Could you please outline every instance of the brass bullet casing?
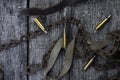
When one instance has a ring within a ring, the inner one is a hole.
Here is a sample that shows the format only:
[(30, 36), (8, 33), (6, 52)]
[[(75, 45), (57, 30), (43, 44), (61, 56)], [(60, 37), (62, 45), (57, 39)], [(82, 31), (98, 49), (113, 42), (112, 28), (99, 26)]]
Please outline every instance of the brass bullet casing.
[(95, 33), (97, 29), (98, 31), (108, 20), (111, 16), (110, 14), (109, 16), (100, 22), (96, 27), (94, 31)]
[(63, 48), (66, 48), (66, 29), (64, 27), (63, 38)]
[(46, 33), (47, 33), (47, 32), (44, 27), (41, 23), (36, 17), (34, 20), (37, 25), (38, 25), (40, 29)]
[(94, 55), (86, 65), (85, 64), (84, 70), (86, 70), (90, 65), (92, 63), (96, 56)]

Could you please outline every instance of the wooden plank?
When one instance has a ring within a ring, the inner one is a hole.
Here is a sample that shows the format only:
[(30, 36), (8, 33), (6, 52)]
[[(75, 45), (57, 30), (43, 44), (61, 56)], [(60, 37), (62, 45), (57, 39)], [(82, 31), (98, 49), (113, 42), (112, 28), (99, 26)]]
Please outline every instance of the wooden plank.
[[(62, 26), (61, 27), (53, 30), (48, 33), (48, 34), (40, 36), (30, 42), (29, 60), (29, 64), (37, 63), (41, 63), (42, 59), (42, 57), (45, 53), (46, 52), (48, 51), (54, 41), (58, 39), (62, 34), (63, 31)], [(38, 0), (31, 0), (30, 3), (30, 7), (35, 7), (35, 6), (40, 8), (44, 8), (55, 5), (56, 4), (61, 1), (59, 0), (40, 0), (42, 1)], [(62, 12), (57, 12), (57, 13), (49, 15), (50, 16), (43, 16), (42, 18), (38, 18), (42, 20), (43, 24), (47, 25), (48, 24), (52, 23), (53, 22), (61, 19), (61, 15), (62, 16), (65, 14)], [(63, 55), (61, 52), (61, 54), (57, 61), (56, 62), (54, 67), (50, 74), (50, 76), (57, 76), (59, 72), (59, 70), (61, 70), (63, 62)], [(32, 80), (40, 80), (44, 79), (43, 71), (42, 70), (40, 71), (39, 72), (35, 74), (30, 76), (29, 79)], [(34, 30), (39, 29), (33, 21), (34, 17), (31, 17), (30, 20), (30, 30)], [(70, 77), (64, 77), (64, 79), (62, 80), (65, 80), (69, 78)]]
[[(26, 6), (26, 1), (24, 0), (0, 0), (0, 25), (1, 23), (0, 28), (0, 43), (2, 44), (10, 42), (11, 39), (19, 39), (21, 35), (25, 34), (27, 30), (26, 22), (26, 18), (22, 16), (19, 14), (19, 10), (21, 10), (21, 8), (25, 8)], [(26, 66), (27, 60), (27, 47), (26, 43), (23, 43), (14, 48), (8, 49), (10, 50), (5, 50), (1, 52), (0, 53), (0, 65), (2, 65), (5, 75), (5, 80), (27, 80), (25, 73), (25, 70), (24, 70)]]
[[(115, 0), (109, 0), (101, 1), (99, 0), (95, 1), (96, 0), (85, 3), (84, 3), (75, 7), (68, 7), (62, 11), (46, 16), (39, 17), (42, 21), (42, 23), (46, 25), (51, 23), (55, 21), (60, 19), (65, 16), (67, 17), (72, 16), (76, 17), (76, 18), (81, 20), (82, 24), (84, 25), (86, 30), (91, 33), (91, 37), (94, 39), (99, 40), (97, 39), (102, 39), (105, 37), (104, 34), (110, 31), (117, 29), (119, 29), (119, 14), (120, 2), (119, 0), (113, 1)], [(49, 49), (52, 44), (52, 42), (59, 38), (62, 34), (63, 30), (63, 25), (58, 28), (51, 31), (47, 34), (42, 35), (30, 41), (29, 50), (29, 64), (40, 63), (41, 63), (42, 59), (42, 57)], [(60, 79), (63, 80), (101, 80), (98, 78), (105, 77), (115, 75), (119, 70), (119, 69), (107, 71), (103, 71), (99, 72), (95, 70), (93, 69), (95, 68), (90, 68), (86, 71), (82, 71), (84, 63), (79, 59), (74, 58), (74, 61), (71, 69), (64, 78)], [(30, 0), (30, 7), (34, 7), (45, 8), (53, 5), (61, 1), (59, 0)], [(63, 66), (64, 61), (63, 59), (64, 53), (61, 53), (58, 58), (53, 69), (50, 73), (50, 76), (57, 76)], [(93, 31), (98, 22), (102, 20), (104, 18), (110, 14), (112, 14), (112, 18), (110, 22), (106, 24), (106, 26), (101, 31), (96, 34), (93, 34)], [(34, 74), (29, 76), (29, 80), (40, 80), (44, 79), (43, 70), (42, 70)], [(30, 31), (32, 31), (38, 29), (39, 29), (33, 21), (34, 17), (30, 17), (30, 27), (29, 25)], [(69, 24), (65, 25), (69, 27), (68, 31), (71, 32), (71, 31), (75, 32), (76, 28), (76, 26), (73, 27), (73, 24), (71, 27)]]
[[(85, 3), (80, 5), (76, 7), (73, 7), (72, 12), (73, 15), (71, 16), (75, 16), (75, 17), (80, 19), (82, 23), (88, 32), (92, 33), (91, 34), (92, 39), (96, 39), (96, 40), (100, 39), (104, 39), (105, 38), (105, 34), (108, 32), (119, 29), (120, 13), (119, 15), (120, 11), (119, 9), (120, 7), (120, 1), (118, 0), (106, 0), (102, 1), (98, 0), (95, 2), (95, 0), (87, 3)], [(76, 80), (101, 80), (103, 78), (110, 76), (116, 75), (120, 70), (120, 69), (116, 69), (104, 71), (96, 71), (94, 68), (90, 67), (87, 71), (83, 71), (83, 66), (86, 64), (79, 59), (74, 59), (73, 66), (71, 69), (70, 74), (70, 79), (73, 80), (73, 79)], [(95, 34), (93, 33), (94, 29), (99, 22), (103, 19), (109, 15), (112, 15), (112, 17), (110, 21), (106, 24), (102, 30)]]

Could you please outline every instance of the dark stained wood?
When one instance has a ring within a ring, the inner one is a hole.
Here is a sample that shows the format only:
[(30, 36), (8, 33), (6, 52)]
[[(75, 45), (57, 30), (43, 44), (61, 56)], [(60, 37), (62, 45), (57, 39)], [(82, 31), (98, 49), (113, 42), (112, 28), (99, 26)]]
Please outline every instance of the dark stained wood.
[[(46, 35), (39, 36), (36, 38), (30, 41), (30, 46), (29, 44), (30, 49), (29, 57), (30, 61), (29, 59), (29, 64), (37, 63), (41, 63), (42, 59), (42, 57), (45, 53), (46, 52), (48, 51), (51, 46), (53, 41), (57, 40), (60, 36), (61, 34), (62, 36), (62, 26), (61, 28), (55, 29), (49, 32), (49, 34), (44, 34)], [(59, 2), (58, 0), (54, 1), (56, 0), (40, 0), (42, 1), (36, 0), (31, 0), (30, 3), (30, 7), (34, 7), (36, 6), (41, 8), (45, 8), (53, 5)], [(46, 25), (51, 23), (57, 20), (60, 20), (63, 14), (62, 12), (60, 12), (47, 16), (43, 16), (40, 18), (44, 25), (45, 23)], [(57, 76), (56, 74), (60, 73), (59, 72), (58, 68), (59, 70), (60, 66), (61, 68), (62, 66), (63, 61), (61, 60), (64, 58), (59, 58), (59, 60), (57, 60), (56, 65), (55, 64), (54, 68), (51, 73), (53, 73), (50, 75), (54, 76), (53, 75)], [(30, 76), (29, 77), (30, 80), (40, 80), (44, 79), (43, 70), (35, 74)], [(34, 30), (39, 29), (33, 21), (34, 17), (31, 17), (30, 20), (30, 30)], [(65, 80), (69, 77), (67, 77), (63, 80)]]
[[(24, 0), (0, 0), (0, 43), (2, 44), (10, 42), (11, 39), (19, 39), (20, 36), (26, 33), (27, 28), (26, 25), (26, 18), (22, 16), (19, 14), (19, 10), (21, 10), (21, 8), (25, 8), (26, 6), (26, 1)], [(5, 50), (1, 52), (0, 53), (0, 64), (2, 67), (4, 71), (5, 75), (5, 80), (27, 80), (24, 69), (25, 69), (27, 61), (27, 47), (26, 43), (23, 43), (14, 48), (8, 49), (10, 50)]]
[[(68, 7), (62, 11), (55, 13), (45, 17), (40, 18), (43, 22), (43, 24), (48, 24), (55, 21), (55, 20), (59, 20), (60, 18), (65, 17), (73, 16), (77, 18), (78, 19), (80, 19), (86, 30), (91, 33), (91, 37), (97, 39), (102, 39), (106, 36), (103, 35), (110, 31), (114, 30), (119, 29), (119, 25), (120, 17), (119, 19), (120, 13), (119, 15), (120, 9), (119, 11), (120, 6), (120, 2), (119, 0), (113, 1), (115, 0), (107, 0), (103, 1), (99, 0), (93, 1), (91, 0), (90, 2), (84, 3), (80, 5), (73, 7)], [(44, 55), (47, 51), (54, 40), (55, 40), (62, 35), (61, 32), (63, 31), (63, 27), (65, 26), (61, 25), (63, 26), (59, 28), (55, 30), (54, 30), (46, 35), (43, 35), (38, 37), (30, 42), (30, 53), (29, 57), (30, 61), (30, 64), (35, 63), (40, 63), (42, 59), (42, 55)], [(103, 77), (111, 76), (117, 74), (117, 73), (119, 69), (115, 70), (105, 71), (100, 71), (102, 72), (97, 71), (93, 68), (89, 68), (87, 71), (83, 71), (83, 67), (85, 63), (83, 62), (79, 59), (74, 58), (73, 64), (71, 69), (67, 75), (63, 78), (60, 80), (98, 80)], [(34, 0), (36, 1), (32, 0), (30, 2), (30, 7), (34, 7), (36, 6), (40, 8), (45, 8), (54, 5), (54, 4), (59, 2), (60, 0), (59, 1), (55, 0)], [(58, 76), (58, 74), (63, 66), (64, 61), (62, 57), (64, 57), (64, 53), (61, 53), (57, 60), (53, 69), (50, 73), (50, 76)], [(112, 19), (107, 23), (101, 31), (96, 34), (93, 33), (94, 29), (98, 22), (99, 22), (110, 14), (112, 15)], [(31, 76), (30, 75), (30, 80), (36, 80), (43, 79), (43, 71), (39, 71), (39, 72)], [(33, 16), (30, 20), (30, 28), (32, 30), (37, 28), (33, 21), (31, 21), (33, 18)], [(70, 27), (68, 24), (67, 26), (71, 28), (68, 29), (69, 32), (71, 32), (71, 29), (74, 33), (76, 29), (76, 27)], [(69, 34), (68, 36), (70, 36)]]
[[(27, 0), (0, 0), (0, 31), (0, 44), (8, 43), (11, 39), (19, 39), (20, 36), (27, 33), (27, 29), (29, 29), (29, 31), (33, 31), (39, 29), (33, 20), (36, 17), (37, 17), (41, 20), (44, 25), (47, 25), (55, 21), (59, 20), (63, 17), (69, 17), (71, 16), (81, 20), (81, 22), (84, 26), (86, 30), (87, 31), (91, 34), (91, 38), (96, 40), (105, 38), (105, 34), (110, 31), (118, 29), (120, 29), (120, 0), (91, 0), (88, 2), (75, 6), (70, 7), (70, 6), (65, 8), (65, 9), (56, 13), (46, 16), (35, 16), (29, 18), (29, 27), (27, 24), (27, 18), (19, 14), (19, 10), (21, 10), (21, 8), (26, 8), (28, 3)], [(5, 80), (44, 80), (44, 70), (41, 70), (34, 74), (27, 77), (25, 73), (25, 69), (28, 62), (29, 66), (30, 64), (41, 63), (43, 55), (48, 51), (54, 41), (61, 37), (63, 32), (63, 29), (66, 25), (70, 40), (72, 36), (77, 29), (77, 26), (66, 24), (62, 25), (60, 25), (60, 27), (56, 29), (54, 29), (47, 34), (44, 34), (33, 39), (29, 41), (29, 42), (28, 46), (27, 43), (23, 43), (14, 48), (0, 52), (0, 63), (2, 66), (5, 73)], [(61, 80), (101, 80), (102, 78), (110, 76), (115, 75), (119, 72), (120, 72), (120, 69), (115, 69), (107, 71), (97, 71), (92, 67), (90, 67), (87, 71), (83, 71), (83, 66), (86, 64), (76, 57), (75, 59), (74, 57), (72, 66), (70, 70)], [(54, 5), (61, 1), (62, 0), (29, 0), (29, 4), (31, 8), (32, 7), (46, 8)], [(58, 75), (62, 68), (64, 63), (64, 52), (61, 52), (53, 68), (49, 74), (50, 78), (51, 77), (59, 76)], [(106, 24), (102, 30), (95, 34), (93, 32), (95, 27), (99, 22), (110, 14), (112, 15), (112, 17), (110, 21)], [(29, 47), (29, 49), (27, 52), (27, 47)], [(27, 62), (27, 56), (29, 60)]]
[[(79, 18), (86, 29), (87, 31), (91, 33), (91, 35), (92, 39), (96, 39), (96, 40), (100, 39), (104, 39), (105, 38), (105, 34), (110, 31), (120, 29), (119, 25), (120, 17), (120, 13), (119, 15), (120, 9), (120, 1), (118, 0), (96, 0), (96, 2), (93, 1), (80, 5), (76, 7), (72, 7), (72, 13), (74, 17)], [(85, 63), (83, 61), (82, 63), (80, 59), (74, 59), (73, 66), (71, 69), (70, 74), (70, 79), (73, 80), (100, 80), (105, 77), (110, 76), (116, 75), (120, 70), (120, 69), (116, 69), (107, 71), (97, 71), (93, 68), (92, 67), (90, 68), (86, 71), (82, 71), (83, 69), (83, 67)], [(99, 22), (103, 19), (109, 15), (112, 15), (112, 17), (108, 23), (104, 26), (102, 30), (95, 34), (93, 33), (94, 29)]]

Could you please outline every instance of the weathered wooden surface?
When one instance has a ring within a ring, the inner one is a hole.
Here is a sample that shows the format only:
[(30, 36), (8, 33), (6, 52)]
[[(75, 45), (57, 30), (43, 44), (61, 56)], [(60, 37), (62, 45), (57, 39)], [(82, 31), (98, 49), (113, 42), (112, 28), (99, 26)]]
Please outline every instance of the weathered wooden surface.
[[(113, 30), (120, 29), (120, 0), (92, 0), (90, 1), (74, 7), (68, 7), (62, 11), (46, 16), (39, 17), (41, 20), (45, 25), (49, 24), (66, 16), (67, 17), (71, 16), (81, 20), (82, 24), (84, 25), (86, 30), (91, 33), (91, 37), (96, 39), (101, 39), (105, 37), (104, 34), (108, 32)], [(40, 80), (44, 79), (43, 70), (39, 71), (35, 74), (31, 75), (27, 77), (25, 74), (25, 68), (27, 64), (40, 63), (41, 63), (42, 59), (42, 57), (49, 49), (53, 41), (57, 40), (62, 34), (64, 25), (61, 25), (60, 27), (51, 31), (47, 34), (44, 34), (33, 39), (28, 42), (30, 43), (23, 43), (16, 47), (11, 49), (0, 52), (0, 63), (3, 67), (5, 74), (5, 80)], [(28, 2), (24, 0), (0, 0), (0, 31), (1, 29), (0, 36), (0, 40), (1, 44), (6, 43), (10, 41), (10, 39), (19, 39), (20, 36), (26, 33), (27, 33), (27, 29), (29, 29), (29, 31), (33, 31), (37, 29), (39, 29), (33, 21), (34, 17), (30, 17), (29, 20), (29, 24), (28, 26), (27, 18), (23, 16), (19, 15), (19, 9), (27, 7), (27, 4), (29, 4), (29, 7), (34, 7), (45, 8), (53, 5), (56, 4), (62, 0), (29, 0), (29, 2)], [(120, 69), (116, 69), (107, 71), (95, 71), (92, 67), (90, 68), (86, 71), (82, 71), (84, 64), (80, 59), (77, 59), (75, 57), (71, 68), (69, 72), (61, 80), (101, 80), (100, 78), (114, 75), (120, 72)], [(50, 73), (50, 76), (58, 76), (58, 74), (63, 66), (64, 60), (63, 60), (64, 55), (65, 54), (61, 53), (58, 58), (53, 69)], [(104, 18), (109, 15), (110, 13), (112, 16), (112, 18), (109, 23), (107, 23), (101, 31), (96, 34), (93, 34), (93, 31), (98, 22)], [(71, 32), (75, 32), (76, 26), (71, 26), (65, 25), (69, 27), (68, 31)]]
[[(26, 7), (26, 1), (24, 0), (19, 0), (21, 1), (15, 0), (0, 0), (0, 43), (2, 44), (10, 42), (11, 39), (19, 39), (20, 36), (26, 33), (27, 29), (26, 22), (26, 17), (24, 17), (19, 14), (19, 10)], [(1, 64), (5, 73), (5, 80), (27, 80), (24, 70), (25, 67), (27, 62), (27, 57), (26, 59), (27, 53), (27, 49), (26, 51), (27, 46), (26, 43), (23, 43), (18, 46), (14, 48), (8, 49), (10, 50), (5, 50), (1, 52), (0, 53), (0, 66)]]

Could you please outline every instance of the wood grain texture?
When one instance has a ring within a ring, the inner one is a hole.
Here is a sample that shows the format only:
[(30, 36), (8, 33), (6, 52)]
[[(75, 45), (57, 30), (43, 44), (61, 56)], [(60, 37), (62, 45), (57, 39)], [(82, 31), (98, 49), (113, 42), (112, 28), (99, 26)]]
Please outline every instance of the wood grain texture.
[[(60, 19), (65, 16), (66, 17), (73, 16), (77, 18), (78, 19), (80, 19), (86, 30), (91, 33), (91, 35), (92, 39), (96, 39), (96, 40), (104, 38), (106, 33), (113, 30), (119, 29), (120, 15), (120, 9), (119, 11), (120, 5), (120, 1), (118, 0), (91, 0), (91, 1), (72, 7), (68, 7), (61, 11), (50, 15), (49, 16), (45, 16), (39, 17), (43, 22), (43, 24), (48, 24)], [(45, 54), (54, 40), (55, 40), (62, 35), (61, 32), (63, 32), (63, 27), (67, 25), (67, 29), (68, 33), (72, 33), (76, 32), (76, 26), (67, 24), (65, 25), (61, 25), (63, 26), (59, 28), (51, 31), (51, 32), (45, 35), (40, 36), (30, 42), (30, 53), (29, 57), (30, 61), (29, 60), (30, 64), (35, 63), (41, 63), (43, 53), (44, 54)], [(83, 71), (83, 67), (85, 63), (83, 62), (79, 59), (74, 58), (74, 59), (71, 70), (69, 72), (67, 75), (60, 80), (100, 80), (105, 77), (110, 76), (117, 74), (118, 71), (119, 73), (119, 69), (112, 70), (106, 71), (96, 71), (94, 68), (90, 67), (87, 71)], [(30, 3), (30, 7), (34, 7), (36, 6), (40, 8), (45, 8), (53, 5), (59, 2), (58, 0), (31, 0)], [(58, 74), (62, 68), (63, 67), (64, 59), (64, 52), (59, 55), (59, 56), (52, 71), (50, 72), (50, 76), (58, 76)], [(93, 33), (94, 29), (98, 22), (99, 22), (110, 14), (112, 15), (112, 19), (107, 23), (101, 31), (96, 34)], [(39, 72), (31, 76), (30, 75), (30, 80), (39, 80), (44, 79), (43, 75), (43, 71), (39, 71)], [(33, 18), (33, 16), (30, 20), (30, 24), (33, 24), (31, 25), (30, 26), (30, 30), (37, 29), (36, 25), (31, 21)], [(67, 35), (70, 37), (71, 37), (71, 35)]]
[[(20, 36), (26, 33), (27, 28), (26, 25), (26, 18), (22, 16), (19, 14), (19, 10), (26, 7), (26, 1), (24, 0), (0, 0), (0, 44), (2, 44), (10, 42), (11, 39), (19, 39)], [(27, 80), (24, 69), (25, 69), (27, 61), (26, 59), (27, 53), (26, 47), (27, 47), (26, 43), (23, 43), (14, 48), (8, 49), (10, 50), (5, 50), (1, 52), (0, 53), (0, 64), (2, 67), (4, 71), (5, 75), (5, 80)]]
[[(19, 39), (20, 36), (27, 33), (27, 29), (29, 29), (29, 31), (33, 31), (39, 29), (33, 20), (36, 17), (38, 17), (44, 25), (47, 25), (55, 21), (59, 20), (63, 17), (69, 17), (71, 16), (81, 20), (81, 22), (84, 26), (86, 30), (87, 31), (91, 34), (91, 38), (96, 40), (104, 38), (106, 33), (113, 30), (120, 29), (120, 0), (91, 0), (88, 2), (75, 6), (70, 7), (72, 6), (67, 7), (63, 10), (53, 14), (46, 16), (34, 16), (29, 18), (29, 27), (27, 24), (27, 18), (19, 14), (19, 9), (20, 11), (22, 7), (23, 8), (27, 7), (27, 3), (29, 3), (29, 7), (33, 7), (46, 8), (54, 5), (61, 1), (62, 0), (0, 0), (0, 31), (0, 44), (8, 43), (11, 39)], [(0, 63), (2, 66), (5, 73), (5, 80), (44, 80), (43, 70), (41, 70), (34, 74), (27, 77), (26, 76), (25, 71), (26, 65), (28, 62), (30, 66), (30, 64), (41, 63), (43, 55), (47, 52), (52, 45), (52, 43), (63, 35), (63, 28), (67, 26), (67, 37), (68, 37), (70, 41), (76, 32), (77, 28), (78, 27), (70, 24), (63, 24), (65, 25), (60, 25), (60, 27), (56, 29), (51, 30), (48, 34), (44, 34), (33, 39), (29, 41), (29, 42), (28, 46), (27, 43), (23, 43), (14, 48), (0, 52)], [(120, 72), (120, 69), (115, 69), (107, 71), (97, 71), (92, 67), (90, 67), (87, 71), (83, 71), (83, 66), (86, 64), (79, 59), (74, 57), (72, 66), (70, 70), (61, 80), (100, 80), (103, 78), (110, 76), (115, 75), (119, 72)], [(65, 51), (61, 52), (52, 70), (50, 71), (49, 76), (52, 77), (58, 76), (58, 75), (62, 68), (64, 63), (64, 52)], [(93, 33), (94, 29), (98, 22), (99, 22), (103, 19), (109, 15), (110, 13), (112, 16), (111, 20), (106, 24), (102, 30), (95, 34)], [(29, 59), (27, 62), (27, 57), (29, 57)], [(101, 58), (99, 62), (102, 62)], [(28, 47), (30, 49), (27, 51)]]
[[(119, 29), (119, 24), (118, 24), (120, 20), (120, 13), (119, 15), (120, 9), (119, 10), (120, 6), (120, 1), (118, 0), (93, 0), (95, 1), (90, 0), (92, 1), (78, 6), (76, 7), (72, 7), (72, 12), (74, 17), (79, 18), (86, 29), (86, 31), (90, 32), (91, 34), (91, 38), (94, 39), (98, 40), (99, 39), (103, 39), (105, 38), (105, 34), (108, 32), (112, 31), (113, 30)], [(92, 67), (90, 68), (86, 71), (82, 71), (83, 69), (83, 67), (85, 63), (78, 59), (79, 60), (74, 59), (73, 66), (73, 68), (71, 68), (70, 75), (70, 79), (73, 80), (73, 79), (76, 80), (102, 80), (102, 78), (104, 78), (108, 76), (112, 76), (117, 74), (120, 70), (120, 69), (116, 69), (107, 71), (97, 71), (93, 68)], [(99, 22), (103, 19), (109, 15), (112, 15), (112, 17), (110, 21), (104, 26), (104, 28), (97, 33), (95, 34), (93, 33), (94, 29)], [(101, 63), (101, 58), (100, 61)]]
[[(29, 58), (29, 62), (30, 64), (37, 63), (41, 63), (42, 59), (42, 56), (48, 51), (51, 46), (53, 41), (57, 40), (62, 34), (62, 27), (55, 29), (49, 32), (49, 34), (45, 34), (41, 36), (38, 36), (37, 38), (30, 41), (30, 47), (29, 45), (30, 49)], [(38, 1), (40, 0), (31, 0), (30, 3), (30, 7), (34, 7), (36, 6), (41, 8), (45, 8), (53, 5), (59, 2), (58, 0), (54, 1), (56, 0), (44, 0)], [(57, 20), (60, 20), (63, 13), (61, 12), (57, 12), (57, 13), (47, 16), (42, 16), (38, 18), (41, 19), (41, 20), (43, 24), (47, 25)], [(63, 62), (62, 61), (63, 58), (60, 57), (57, 61), (55, 67), (54, 65), (54, 69), (50, 72), (53, 73), (49, 75), (52, 76), (54, 75), (57, 76), (56, 74), (60, 73), (59, 72), (59, 70), (58, 69), (63, 66), (61, 66)], [(44, 79), (43, 71), (42, 70), (37, 73), (33, 75), (29, 76), (29, 80), (40, 80)], [(31, 17), (30, 20), (30, 30), (34, 30), (39, 29), (35, 23), (33, 21), (34, 17)]]

